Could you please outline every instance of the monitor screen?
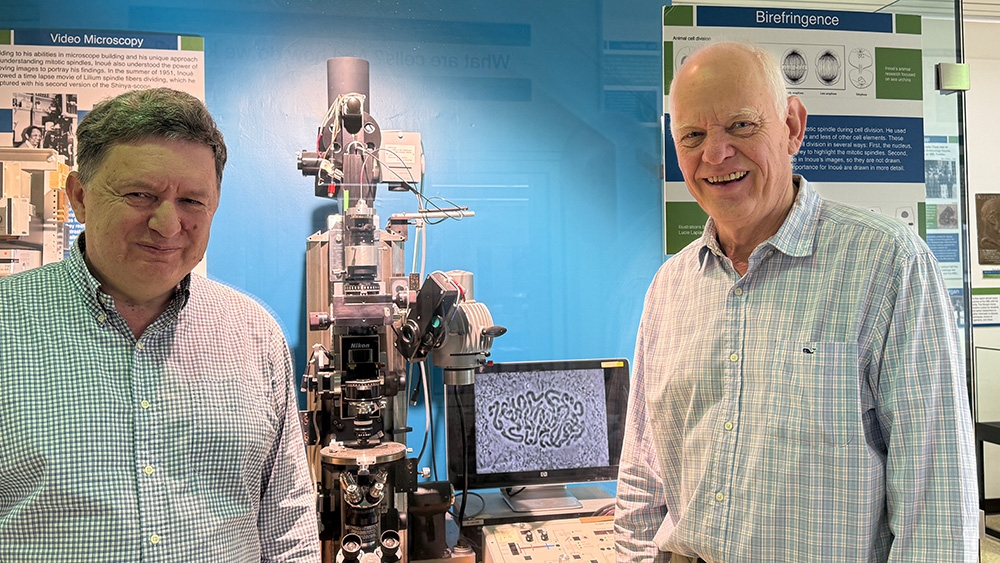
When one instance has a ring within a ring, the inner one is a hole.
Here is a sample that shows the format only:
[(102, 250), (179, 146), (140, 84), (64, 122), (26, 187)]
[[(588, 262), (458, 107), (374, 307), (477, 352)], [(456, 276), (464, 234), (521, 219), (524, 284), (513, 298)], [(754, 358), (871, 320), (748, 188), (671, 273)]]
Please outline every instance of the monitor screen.
[[(449, 480), (457, 490), (499, 488), (512, 499), (514, 494), (531, 501), (520, 508), (524, 511), (560, 507), (554, 499), (539, 498), (553, 494), (519, 490), (523, 487), (616, 480), (624, 432), (629, 388), (628, 362), (624, 358), (487, 364), (476, 376), (474, 384), (450, 387), (445, 394)], [(562, 486), (556, 496), (570, 496)]]

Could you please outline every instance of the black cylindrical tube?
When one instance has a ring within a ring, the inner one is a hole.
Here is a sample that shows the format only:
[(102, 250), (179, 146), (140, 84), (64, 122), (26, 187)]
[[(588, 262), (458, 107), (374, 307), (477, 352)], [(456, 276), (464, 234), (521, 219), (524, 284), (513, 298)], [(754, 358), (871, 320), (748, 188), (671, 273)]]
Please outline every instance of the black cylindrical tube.
[(365, 96), (363, 112), (370, 113), (369, 102), (369, 62), (364, 59), (352, 57), (335, 57), (327, 60), (328, 106), (332, 106), (338, 96), (347, 93), (359, 93)]

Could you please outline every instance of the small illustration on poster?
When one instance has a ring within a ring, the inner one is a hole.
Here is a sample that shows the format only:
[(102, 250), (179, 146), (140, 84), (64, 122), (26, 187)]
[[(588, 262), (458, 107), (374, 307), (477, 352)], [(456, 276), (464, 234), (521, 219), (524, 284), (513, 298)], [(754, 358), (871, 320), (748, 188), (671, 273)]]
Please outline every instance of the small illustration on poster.
[(957, 164), (955, 160), (937, 160), (927, 159), (924, 164), (925, 176), (926, 194), (928, 198), (955, 199), (959, 198), (956, 168)]
[(1000, 194), (994, 193), (980, 193), (976, 195), (977, 238), (979, 261), (980, 265), (1000, 265)]
[(71, 167), (75, 165), (75, 127), (77, 119), (77, 94), (62, 94), (14, 92), (12, 104), (12, 127), (14, 134), (14, 147), (25, 148), (45, 148), (52, 149), (65, 158), (64, 162)]

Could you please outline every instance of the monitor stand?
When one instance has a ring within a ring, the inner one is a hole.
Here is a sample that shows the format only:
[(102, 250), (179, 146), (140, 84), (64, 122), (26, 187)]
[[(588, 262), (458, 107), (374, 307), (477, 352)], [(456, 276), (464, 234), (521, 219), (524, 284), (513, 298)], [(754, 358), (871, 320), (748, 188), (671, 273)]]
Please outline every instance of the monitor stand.
[(520, 488), (502, 488), (501, 492), (504, 499), (510, 507), (512, 511), (522, 513), (538, 511), (558, 510), (582, 508), (582, 503), (569, 491), (565, 485), (537, 485)]

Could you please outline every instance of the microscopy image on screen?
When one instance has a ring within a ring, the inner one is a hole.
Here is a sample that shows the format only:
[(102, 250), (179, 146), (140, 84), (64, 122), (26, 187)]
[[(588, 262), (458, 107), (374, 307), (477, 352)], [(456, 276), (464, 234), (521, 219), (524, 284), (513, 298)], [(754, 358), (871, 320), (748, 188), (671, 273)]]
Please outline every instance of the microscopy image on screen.
[(607, 418), (603, 369), (477, 374), (475, 406), (476, 449), (477, 473), (489, 473), (533, 471), (605, 466), (609, 464)]

